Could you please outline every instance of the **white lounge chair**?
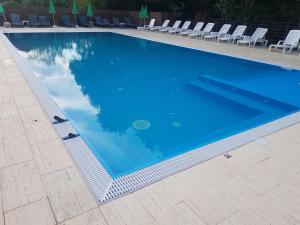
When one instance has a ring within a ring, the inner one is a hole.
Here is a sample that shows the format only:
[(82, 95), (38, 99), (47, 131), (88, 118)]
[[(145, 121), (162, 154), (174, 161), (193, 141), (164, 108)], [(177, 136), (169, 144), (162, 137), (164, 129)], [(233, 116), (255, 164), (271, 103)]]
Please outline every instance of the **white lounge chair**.
[(230, 28), (231, 28), (231, 24), (224, 24), (219, 31), (220, 32), (212, 32), (209, 34), (204, 36), (204, 39), (206, 40), (210, 40), (219, 39), (217, 38), (222, 37), (227, 34)]
[(191, 29), (189, 29), (185, 31), (180, 32), (180, 35), (188, 35), (196, 32), (200, 32), (204, 24), (203, 22), (198, 22), (195, 26), (193, 30)]
[(208, 23), (203, 30), (204, 31), (194, 32), (190, 34), (187, 35), (192, 38), (195, 37), (201, 37), (201, 39), (204, 35), (208, 35), (211, 31), (215, 24), (213, 23)]
[(170, 20), (165, 20), (163, 24), (160, 26), (155, 26), (150, 28), (149, 30), (152, 31), (159, 31), (160, 29), (168, 27)]
[(256, 43), (261, 43), (261, 45), (266, 46), (268, 42), (269, 41), (265, 39), (265, 36), (268, 30), (267, 28), (257, 28), (253, 34), (251, 35), (253, 36), (243, 36), (243, 38), (242, 39), (237, 41), (237, 44), (239, 45), (246, 44), (250, 46), (248, 47), (255, 47)]
[(176, 34), (181, 32), (182, 31), (186, 31), (189, 27), (191, 23), (191, 21), (186, 21), (180, 29), (179, 27), (174, 29), (173, 29), (168, 32), (171, 34)]
[(218, 40), (220, 42), (224, 42), (233, 43), (234, 45), (235, 41), (236, 41), (242, 38), (245, 31), (247, 27), (248, 26), (242, 25), (238, 25), (232, 34), (227, 34), (222, 37), (219, 37)]
[(137, 30), (147, 30), (153, 27), (154, 27), (155, 21), (155, 19), (151, 19), (149, 23), (149, 25), (146, 25), (137, 27)]
[(269, 51), (280, 49), (283, 49), (283, 53), (291, 53), (294, 48), (298, 48), (299, 47), (300, 35), (300, 30), (291, 30), (288, 34), (285, 40), (281, 40), (276, 44), (271, 44), (269, 47)]
[(172, 27), (168, 27), (160, 29), (159, 31), (162, 32), (169, 32), (171, 30), (176, 29), (180, 26), (181, 22), (182, 21), (179, 20), (175, 21), (175, 22)]

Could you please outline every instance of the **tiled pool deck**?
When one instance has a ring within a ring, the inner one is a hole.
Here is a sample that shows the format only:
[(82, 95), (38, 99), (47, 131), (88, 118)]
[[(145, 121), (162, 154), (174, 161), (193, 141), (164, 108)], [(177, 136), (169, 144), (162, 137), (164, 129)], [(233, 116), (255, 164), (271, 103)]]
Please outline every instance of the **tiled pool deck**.
[[(44, 112), (22, 76), (6, 47), (0, 38), (0, 180), (0, 225), (112, 225), (148, 225), (169, 224), (196, 225), (209, 224), (263, 225), (267, 224), (278, 225), (300, 225), (300, 123), (243, 146), (231, 152), (232, 157), (228, 159), (223, 156), (218, 157), (182, 172), (126, 196), (103, 205), (98, 206), (68, 155), (66, 150)], [(266, 49), (231, 46), (224, 44), (189, 39), (180, 37), (130, 30), (113, 30), (117, 32), (178, 45), (207, 50), (296, 68), (300, 68), (300, 55), (284, 55), (280, 53), (269, 53)], [(32, 29), (11, 29), (13, 32), (56, 31), (53, 29)], [(68, 29), (58, 28), (57, 31), (106, 31), (103, 29)]]

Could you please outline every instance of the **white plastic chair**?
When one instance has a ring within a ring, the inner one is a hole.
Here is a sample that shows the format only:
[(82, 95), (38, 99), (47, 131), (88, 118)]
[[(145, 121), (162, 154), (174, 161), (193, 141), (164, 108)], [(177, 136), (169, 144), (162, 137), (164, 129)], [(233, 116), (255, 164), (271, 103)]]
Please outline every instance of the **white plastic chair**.
[(291, 30), (288, 34), (285, 40), (279, 40), (277, 44), (273, 44), (269, 46), (269, 51), (280, 49), (283, 49), (283, 53), (291, 53), (294, 48), (298, 48), (299, 47), (300, 35), (300, 30)]
[(256, 43), (261, 43), (261, 45), (266, 46), (268, 42), (269, 41), (265, 39), (265, 36), (268, 30), (267, 28), (257, 28), (253, 34), (251, 35), (253, 36), (243, 36), (243, 38), (242, 39), (237, 41), (237, 45), (239, 45), (246, 44), (250, 46), (248, 47), (255, 47)]
[(224, 42), (233, 43), (234, 45), (235, 41), (236, 41), (242, 38), (245, 31), (247, 27), (248, 26), (242, 25), (238, 25), (232, 34), (227, 34), (222, 37), (219, 37), (218, 40), (220, 42)]
[(231, 28), (231, 24), (224, 24), (219, 31), (220, 32), (212, 32), (209, 34), (204, 36), (204, 39), (206, 40), (210, 40), (219, 39), (217, 38), (222, 37), (227, 34), (230, 28)]
[(149, 30), (152, 31), (159, 31), (160, 29), (168, 27), (170, 20), (165, 20), (163, 24), (160, 26), (155, 26), (150, 28)]
[(155, 21), (155, 19), (151, 19), (148, 25), (144, 25), (144, 26), (137, 27), (137, 30), (147, 30), (153, 27), (154, 27)]
[(186, 31), (189, 27), (191, 23), (191, 21), (186, 21), (180, 29), (179, 27), (174, 29), (173, 29), (168, 32), (171, 34), (176, 34), (181, 32), (182, 31)]
[(204, 24), (204, 22), (198, 22), (195, 26), (193, 30), (192, 29), (188, 29), (185, 31), (180, 32), (180, 35), (188, 35), (196, 32), (200, 32)]
[(168, 27), (160, 29), (159, 31), (162, 32), (167, 32), (171, 30), (176, 29), (180, 26), (181, 22), (182, 21), (179, 20), (175, 21), (175, 22), (172, 27)]
[(204, 31), (194, 32), (190, 34), (187, 35), (192, 38), (195, 37), (201, 37), (201, 38), (205, 35), (209, 34), (213, 28), (215, 24), (213, 23), (208, 23), (203, 30)]

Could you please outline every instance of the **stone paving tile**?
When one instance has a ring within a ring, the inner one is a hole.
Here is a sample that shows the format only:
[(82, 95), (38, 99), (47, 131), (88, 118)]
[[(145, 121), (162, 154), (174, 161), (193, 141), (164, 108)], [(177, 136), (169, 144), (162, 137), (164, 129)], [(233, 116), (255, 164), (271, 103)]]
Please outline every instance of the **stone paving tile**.
[(297, 183), (291, 182), (287, 182), (285, 183), (280, 185), (275, 188), (271, 191), (265, 195), (264, 194), (263, 199), (267, 201), (270, 205), (274, 205), (279, 208), (284, 212), (292, 217), (298, 222), (300, 223), (300, 187)]
[(34, 106), (30, 107), (26, 107), (19, 109), (18, 110), (21, 118), (24, 124), (25, 123), (30, 123), (38, 121), (43, 121), (48, 119), (48, 118), (41, 107), (42, 106)]
[(29, 204), (13, 210), (9, 211), (5, 214), (5, 225), (55, 225), (56, 223), (50, 207), (49, 203), (47, 199), (42, 199), (42, 200)]
[(89, 210), (97, 207), (96, 202), (91, 194), (88, 189), (86, 184), (84, 183), (75, 167), (66, 169), (62, 170), (44, 176), (44, 183), (48, 197), (56, 219), (59, 223), (60, 222), (67, 220), (73, 217)]
[(96, 208), (71, 219), (60, 224), (58, 225), (108, 225), (101, 214), (98, 208)]
[(163, 210), (170, 208), (178, 203), (182, 202), (184, 195), (187, 194), (184, 186), (173, 177), (168, 178), (149, 186), (135, 192), (133, 194), (140, 203), (151, 215), (155, 215)]
[(1, 181), (3, 200), (3, 206), (5, 211), (11, 210), (24, 205), (28, 204), (46, 197), (46, 195), (38, 170), (35, 165), (33, 161), (29, 161), (24, 163), (9, 167), (3, 168), (1, 171)]
[[(281, 210), (273, 203), (268, 202), (260, 195), (251, 190), (245, 181), (238, 177), (235, 177), (230, 179), (226, 182), (221, 185), (219, 185), (219, 189), (233, 199), (234, 204), (237, 209), (240, 210), (241, 204), (246, 206), (250, 210), (251, 210), (261, 217), (265, 221), (269, 224), (276, 225), (293, 225), (297, 222), (293, 218), (285, 213)], [(220, 201), (224, 201), (221, 198)]]
[(60, 140), (53, 140), (55, 141), (51, 141), (35, 145), (32, 146), (33, 153), (40, 172), (42, 175), (54, 172), (65, 168), (70, 167), (74, 164), (73, 163), (66, 151), (66, 150), (63, 144)]
[(0, 225), (4, 225), (4, 215), (2, 201), (2, 194), (1, 185), (0, 188)]
[[(5, 92), (6, 92), (10, 91), (10, 87), (7, 81), (5, 80), (7, 79), (0, 78), (0, 93)], [(1, 71), (0, 74), (1, 76)]]
[[(25, 134), (25, 130), (23, 125), (22, 124), (22, 123), (15, 122), (8, 126), (0, 126), (0, 138), (10, 138)], [(3, 120), (11, 121), (11, 118), (6, 118), (4, 119), (0, 119), (0, 121), (5, 121)], [(18, 118), (16, 117), (11, 117), (14, 118)]]
[(58, 137), (56, 131), (55, 131), (53, 126), (51, 125), (49, 121), (37, 121), (39, 122), (28, 123), (24, 125), (26, 133), (30, 143), (33, 144), (37, 144), (58, 139)]
[(99, 207), (101, 212), (108, 224), (113, 225), (126, 225), (124, 224), (133, 225), (141, 225), (141, 224), (145, 225), (156, 224), (154, 217), (151, 216), (140, 203), (135, 197), (134, 195), (130, 194), (121, 198), (108, 203), (103, 205)]
[(32, 159), (33, 159), (32, 151), (25, 135), (21, 135), (19, 136), (0, 140), (0, 168), (1, 168), (13, 165), (22, 162), (28, 161)]
[(3, 104), (13, 102), (13, 97), (10, 91), (5, 91), (7, 92), (0, 92), (0, 105)]
[(4, 104), (1, 104), (0, 107), (0, 119), (10, 117), (17, 116), (19, 115), (17, 109), (16, 105), (13, 103), (8, 103)]
[(184, 198), (184, 202), (206, 223), (212, 225), (217, 225), (237, 212), (232, 200), (228, 194), (223, 194), (218, 187), (214, 187), (208, 188), (204, 186), (192, 187), (188, 186), (187, 188), (191, 194)]
[(156, 215), (155, 216), (156, 222), (160, 225), (203, 225), (207, 224), (205, 223), (201, 220), (199, 216), (198, 216), (183, 202), (180, 203), (166, 210), (160, 212)]
[(15, 103), (18, 109), (19, 108), (34, 106), (38, 106), (39, 104), (36, 98), (33, 94), (29, 94), (25, 95), (22, 95), (14, 96)]

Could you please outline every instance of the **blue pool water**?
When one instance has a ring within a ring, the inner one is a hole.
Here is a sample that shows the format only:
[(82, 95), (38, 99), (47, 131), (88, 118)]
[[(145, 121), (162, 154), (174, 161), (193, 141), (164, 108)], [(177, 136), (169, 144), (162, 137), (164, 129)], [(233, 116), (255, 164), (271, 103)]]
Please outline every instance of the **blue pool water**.
[(32, 33), (30, 34), (6, 34), (60, 107), (97, 158), (104, 166), (111, 176), (115, 178), (215, 141), (238, 133), (300, 110), (300, 71), (290, 70), (270, 65), (183, 48), (110, 33)]

